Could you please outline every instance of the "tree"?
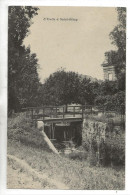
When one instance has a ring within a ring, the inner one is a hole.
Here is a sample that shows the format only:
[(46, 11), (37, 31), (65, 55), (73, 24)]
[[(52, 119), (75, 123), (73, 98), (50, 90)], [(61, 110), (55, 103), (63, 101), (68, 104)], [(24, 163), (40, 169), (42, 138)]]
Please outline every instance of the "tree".
[(113, 50), (105, 52), (105, 61), (103, 64), (108, 65), (106, 66), (112, 65), (115, 67), (115, 71), (117, 79), (116, 81), (107, 81), (103, 82), (100, 86), (100, 91), (99, 95), (95, 98), (95, 104), (98, 105), (104, 105), (108, 110), (111, 109), (115, 109), (119, 108), (119, 110), (123, 108), (125, 111), (125, 87), (126, 67), (126, 8), (117, 8), (119, 25), (118, 23), (117, 27), (116, 25), (112, 32), (110, 32), (110, 39), (112, 40), (112, 44), (116, 46), (117, 50)]
[(124, 114), (125, 106), (125, 92), (121, 91), (119, 91), (119, 92), (113, 95), (103, 95), (105, 96), (100, 95), (95, 98), (95, 104), (106, 109), (107, 110), (115, 110), (119, 112), (123, 112)]
[(17, 82), (16, 84), (17, 88), (16, 95), (18, 99), (20, 104), (22, 107), (31, 106), (35, 106), (37, 101), (37, 89), (39, 85), (39, 80), (37, 71), (38, 65), (37, 63), (38, 61), (36, 57), (36, 54), (31, 54), (30, 48), (28, 47), (29, 48), (24, 48), (24, 52), (19, 56), (19, 62), (21, 62), (17, 64), (18, 66), (18, 71), (16, 80)]
[(100, 86), (98, 82), (91, 82), (91, 80), (83, 77), (77, 73), (71, 71), (67, 72), (62, 69), (50, 75), (41, 88), (40, 93), (39, 93), (42, 98), (42, 104), (45, 105), (65, 105), (73, 103), (84, 104), (93, 104), (94, 102), (94, 100), (98, 93), (98, 87)]
[[(24, 106), (25, 105), (29, 104), (30, 100), (31, 100), (35, 97), (35, 92), (37, 83), (39, 82), (38, 78), (37, 69), (38, 64), (37, 63), (36, 54), (31, 54), (30, 48), (26, 49), (23, 45), (23, 41), (26, 36), (28, 36), (29, 32), (29, 28), (32, 23), (31, 20), (35, 15), (37, 15), (38, 8), (37, 7), (25, 6), (26, 7), (20, 6), (10, 6), (8, 11), (8, 19), (9, 23), (8, 28), (8, 108), (9, 110), (14, 109), (15, 111), (19, 110), (19, 108)], [(34, 95), (34, 96), (32, 99), (32, 95)]]
[(45, 82), (43, 85), (43, 104), (46, 105), (66, 105), (70, 103), (77, 103), (79, 102), (78, 97), (79, 97), (79, 93), (80, 81), (79, 76), (77, 73), (73, 72), (66, 72), (62, 69), (50, 75), (48, 79), (47, 78)]
[(116, 81), (104, 81), (106, 82), (102, 82), (100, 85), (99, 90), (99, 95), (103, 96), (108, 95), (112, 95), (116, 94), (119, 90), (118, 86), (118, 82)]
[(80, 101), (82, 104), (90, 104), (90, 106), (93, 102), (93, 95), (91, 85), (91, 80), (86, 78), (85, 77), (82, 81), (81, 79), (80, 91), (79, 95)]
[(15, 48), (20, 47), (18, 46), (22, 45), (24, 38), (28, 35), (29, 31), (29, 27), (30, 27), (32, 23), (31, 20), (34, 16), (38, 14), (38, 12), (37, 14), (38, 9), (37, 7), (27, 6), (10, 6), (8, 11), (8, 15), (9, 23), (8, 27), (9, 43), (9, 47), (11, 44), (15, 45)]

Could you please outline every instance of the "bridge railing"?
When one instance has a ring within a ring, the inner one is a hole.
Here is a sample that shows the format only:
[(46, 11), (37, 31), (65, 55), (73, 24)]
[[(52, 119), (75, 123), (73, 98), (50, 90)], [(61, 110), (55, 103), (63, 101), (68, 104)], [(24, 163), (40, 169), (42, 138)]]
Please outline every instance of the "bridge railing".
[(78, 117), (78, 116), (82, 118), (83, 118), (83, 115), (85, 108), (84, 106), (80, 106), (77, 105), (73, 106), (52, 106), (36, 107), (29, 107), (24, 109), (22, 109), (26, 111), (26, 117), (31, 117), (33, 119), (43, 119), (48, 117), (51, 118), (60, 118), (64, 119), (66, 117)]
[[(122, 109), (118, 110), (120, 111), (114, 110), (106, 110), (104, 106), (100, 107), (99, 106), (85, 105), (68, 105), (66, 106), (52, 106), (34, 107), (29, 107), (24, 109), (22, 109), (26, 111), (26, 115), (27, 117), (31, 117), (33, 119), (39, 119), (43, 120), (48, 117), (51, 118), (60, 118), (64, 119), (66, 117), (79, 117), (83, 118), (84, 113), (85, 114), (90, 115), (97, 115), (101, 113), (105, 114), (106, 115), (110, 114), (117, 115), (122, 115)], [(124, 112), (123, 113), (124, 115)]]

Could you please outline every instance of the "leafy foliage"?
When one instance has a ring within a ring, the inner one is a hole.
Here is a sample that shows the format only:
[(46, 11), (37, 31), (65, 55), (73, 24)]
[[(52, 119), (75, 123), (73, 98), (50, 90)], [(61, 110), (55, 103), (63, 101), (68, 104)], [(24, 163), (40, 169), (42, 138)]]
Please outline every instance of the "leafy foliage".
[(40, 132), (35, 126), (31, 119), (28, 119), (28, 122), (26, 119), (25, 113), (21, 113), (20, 115), (16, 114), (16, 116), (12, 118), (9, 118), (8, 123), (8, 137), (9, 141), (21, 142), (22, 143), (25, 145), (30, 146), (36, 148), (41, 148), (50, 151), (42, 136)]
[(91, 87), (91, 83), (90, 79), (83, 78), (85, 79), (81, 80), (80, 88), (79, 93), (80, 91), (79, 95), (80, 101), (82, 104), (88, 103), (86, 104), (92, 104), (93, 100), (93, 93)]
[(93, 104), (94, 102), (95, 97), (98, 93), (98, 87), (100, 86), (98, 82), (91, 82), (91, 80), (86, 78), (82, 78), (82, 75), (80, 75), (77, 73), (71, 71), (67, 72), (62, 69), (50, 75), (48, 79), (46, 79), (45, 83), (42, 85), (41, 85), (39, 93), (40, 93), (40, 97), (42, 97), (42, 104), (45, 105), (65, 105), (73, 103), (85, 104)]
[(43, 85), (43, 104), (50, 105), (48, 104), (55, 105), (59, 105), (66, 104), (64, 105), (71, 103), (78, 103), (79, 101), (79, 92), (81, 84), (80, 79), (78, 74), (74, 72), (66, 72), (62, 69), (58, 71), (50, 75), (50, 76), (45, 82)]
[(105, 109), (106, 110), (114, 110), (119, 112), (123, 112), (121, 111), (125, 112), (122, 110), (125, 110), (125, 92), (121, 91), (123, 92), (119, 92), (114, 95), (98, 96), (95, 98), (95, 104), (99, 106), (103, 106)]
[(16, 111), (23, 107), (29, 106), (52, 105), (60, 105), (74, 103), (97, 105), (105, 105), (106, 109), (111, 108), (124, 104), (125, 98), (125, 55), (126, 45), (125, 41), (126, 37), (125, 33), (126, 29), (126, 12), (125, 8), (117, 8), (118, 14), (119, 23), (110, 34), (111, 39), (113, 44), (117, 46), (117, 51), (109, 51), (105, 53), (106, 61), (105, 63), (109, 65), (113, 64), (115, 67), (118, 80), (116, 81), (106, 81), (101, 83), (97, 82), (93, 82), (89, 79), (83, 77), (77, 73), (73, 72), (74, 71), (67, 72), (62, 69), (52, 74), (46, 79), (44, 84), (40, 84), (37, 71), (38, 67), (38, 60), (35, 54), (31, 53), (30, 47), (25, 48), (23, 44), (24, 39), (29, 33), (29, 27), (31, 26), (33, 17), (38, 14), (38, 8), (29, 6), (10, 6), (9, 9), (9, 26), (8, 33), (9, 37), (8, 44), (8, 95), (8, 106), (9, 110), (13, 109)]
[(113, 50), (105, 52), (105, 62), (101, 65), (109, 66), (114, 64), (116, 76), (117, 77), (117, 81), (106, 81), (101, 84), (99, 90), (100, 88), (100, 92), (95, 99), (95, 104), (102, 105), (100, 104), (105, 105), (106, 109), (116, 109), (120, 107), (121, 106), (125, 111), (125, 87), (126, 67), (126, 8), (120, 7), (122, 8), (117, 8), (118, 16), (118, 20), (119, 22), (117, 26), (116, 25), (112, 32), (110, 32), (110, 39), (112, 40), (112, 44), (116, 46), (117, 50)]
[(38, 65), (38, 61), (36, 57), (36, 54), (31, 54), (30, 47), (26, 48), (23, 46), (23, 42), (24, 38), (28, 35), (29, 31), (29, 28), (31, 24), (31, 18), (38, 14), (37, 13), (38, 8), (29, 6), (10, 6), (9, 9), (9, 14), (8, 18), (9, 22), (8, 35), (8, 85), (8, 106), (9, 110), (14, 109), (15, 111), (19, 110), (19, 108), (27, 105), (29, 106), (31, 101), (32, 105), (35, 101), (37, 86), (39, 82), (37, 70)]

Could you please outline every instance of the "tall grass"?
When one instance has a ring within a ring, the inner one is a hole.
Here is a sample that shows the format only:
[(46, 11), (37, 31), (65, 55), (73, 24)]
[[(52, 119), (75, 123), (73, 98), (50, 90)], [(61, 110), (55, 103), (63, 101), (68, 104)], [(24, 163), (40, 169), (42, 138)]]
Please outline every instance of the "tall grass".
[(124, 125), (125, 123), (125, 115), (122, 119), (121, 115), (116, 115), (114, 116), (110, 114), (103, 114), (103, 113), (100, 115), (90, 115), (86, 114), (85, 117), (86, 119), (91, 120), (97, 122), (95, 121), (107, 123), (112, 122), (116, 125)]
[(24, 113), (12, 118), (8, 118), (8, 153), (26, 161), (32, 168), (37, 170), (41, 174), (47, 173), (48, 178), (52, 178), (60, 181), (67, 185), (71, 189), (80, 190), (78, 189), (84, 190), (82, 189), (91, 190), (120, 190), (124, 189), (125, 185), (125, 175), (123, 167), (118, 171), (112, 168), (108, 167), (109, 168), (103, 167), (89, 166), (86, 153), (85, 152), (86, 157), (85, 159), (83, 153), (80, 154), (78, 160), (76, 155), (70, 156), (70, 158), (67, 158), (63, 155), (57, 155), (50, 152), (45, 144), (39, 131), (34, 125), (31, 120), (26, 121)]
[(44, 141), (42, 136), (40, 132), (36, 127), (34, 123), (31, 119), (26, 119), (25, 113), (19, 113), (21, 114), (17, 114), (17, 116), (13, 118), (9, 118), (8, 121), (8, 139), (13, 141), (18, 141), (28, 146), (28, 145), (34, 147), (41, 148), (45, 148), (46, 150), (50, 150)]
[(22, 143), (17, 142), (15, 143), (10, 143), (8, 149), (8, 153), (26, 161), (32, 168), (37, 170), (40, 174), (47, 174), (49, 179), (50, 178), (55, 179), (67, 185), (70, 189), (71, 190), (123, 190), (125, 187), (125, 176), (124, 169), (121, 167), (118, 171), (114, 168), (108, 167), (103, 167), (89, 166), (89, 164), (87, 160), (68, 158), (62, 155), (58, 156), (55, 154), (45, 151), (47, 150), (42, 150), (39, 148), (34, 148), (30, 146), (23, 145)]

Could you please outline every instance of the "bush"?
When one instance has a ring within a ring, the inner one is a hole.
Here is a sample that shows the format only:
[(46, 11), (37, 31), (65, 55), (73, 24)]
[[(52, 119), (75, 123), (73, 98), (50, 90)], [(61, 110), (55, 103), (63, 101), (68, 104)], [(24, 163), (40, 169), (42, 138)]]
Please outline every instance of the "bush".
[[(91, 149), (92, 150), (88, 150), (88, 160), (91, 165), (95, 165), (99, 163), (100, 165), (107, 166), (111, 164), (112, 165), (125, 165), (125, 148), (123, 144), (121, 145), (123, 146), (119, 146), (119, 143), (117, 143), (113, 146), (110, 142), (109, 144), (104, 142), (101, 142), (99, 146), (97, 142), (92, 142)], [(98, 146), (99, 148), (99, 158), (98, 155)]]
[(121, 91), (119, 92), (114, 95), (98, 96), (96, 97), (95, 101), (95, 105), (99, 106), (105, 109), (106, 110), (114, 110), (119, 112), (123, 111), (121, 112), (125, 113), (125, 92)]
[(25, 145), (31, 145), (29, 146), (40, 148), (38, 147), (49, 149), (44, 141), (42, 136), (40, 132), (35, 126), (35, 125), (30, 118), (29, 120), (28, 118), (28, 122), (25, 118), (25, 114), (23, 113), (18, 115), (14, 118), (9, 118), (8, 121), (8, 139), (12, 140), (13, 141), (19, 141)]
[(72, 160), (78, 159), (76, 160), (81, 160), (85, 159), (83, 160), (87, 159), (88, 156), (86, 152), (82, 151), (77, 151), (79, 152), (72, 152), (69, 154), (69, 158), (74, 159)]
[(118, 139), (117, 138), (112, 140), (109, 138), (110, 139), (109, 141), (105, 143), (105, 155), (104, 160), (106, 165), (110, 164), (110, 163), (114, 165), (125, 165), (125, 143), (120, 139), (122, 138)]

